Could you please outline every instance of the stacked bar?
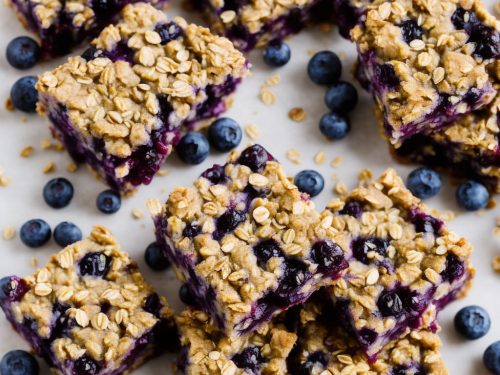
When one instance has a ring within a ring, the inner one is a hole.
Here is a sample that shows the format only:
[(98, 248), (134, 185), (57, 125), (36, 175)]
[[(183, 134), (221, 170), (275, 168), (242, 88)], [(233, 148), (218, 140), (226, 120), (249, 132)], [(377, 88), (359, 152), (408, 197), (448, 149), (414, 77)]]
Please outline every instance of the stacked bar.
[(323, 21), (331, 21), (330, 15), (333, 15), (332, 2), (327, 0), (300, 0), (284, 1), (240, 0), (233, 1), (225, 0), (191, 0), (192, 4), (203, 12), (211, 25), (211, 29), (215, 32), (227, 36), (241, 51), (248, 51), (256, 47), (261, 47), (274, 40), (279, 40), (291, 34), (297, 33), (309, 23), (317, 23)]
[(225, 166), (216, 165), (202, 174), (192, 188), (177, 187), (170, 195), (164, 206), (157, 201), (148, 202), (156, 228), (157, 243), (162, 246), (167, 256), (179, 271), (199, 306), (211, 316), (217, 326), (231, 338), (247, 334), (256, 330), (282, 311), (305, 301), (314, 291), (340, 277), (348, 266), (344, 254), (349, 249), (343, 247), (342, 232), (338, 237), (327, 235), (312, 202), (307, 195), (300, 193), (298, 189), (285, 175), (280, 164), (261, 146), (255, 145), (246, 149), (239, 155), (233, 152)]
[[(138, 0), (119, 0), (109, 1), (105, 0), (93, 1), (86, 1), (76, 0), (72, 1), (54, 0), (6, 0), (7, 5), (14, 10), (21, 23), (29, 30), (36, 34), (41, 43), (42, 56), (47, 59), (67, 54), (83, 42), (94, 37), (106, 26), (116, 21), (122, 8), (128, 4), (138, 2)], [(158, 7), (164, 7), (168, 0), (153, 0), (147, 2)]]
[(350, 36), (358, 46), (359, 58), (356, 74), (363, 87), (372, 93), (377, 103), (376, 111), (380, 127), (390, 146), (392, 154), (400, 161), (422, 163), (444, 171), (459, 179), (466, 178), (481, 181), (494, 192), (500, 192), (500, 148), (498, 144), (499, 122), (498, 118), (500, 70), (500, 25), (497, 19), (488, 13), (481, 1), (468, 1), (448, 0), (431, 5), (405, 0), (383, 1), (359, 0), (337, 0), (336, 5), (340, 30), (345, 37)]
[(117, 375), (129, 372), (165, 349), (174, 349), (178, 344), (172, 310), (168, 306), (166, 299), (159, 297), (145, 281), (136, 264), (122, 251), (109, 231), (102, 227), (96, 226), (88, 238), (73, 244), (51, 257), (46, 266), (35, 272), (33, 276), (22, 278), (15, 276), (3, 278), (0, 282), (0, 305), (15, 330), (28, 341), (35, 353), (44, 358), (52, 369), (62, 375)]
[(220, 115), (226, 108), (226, 100), (247, 73), (247, 64), (244, 57), (226, 38), (214, 36), (208, 29), (191, 24), (180, 18), (169, 21), (164, 13), (147, 4), (127, 5), (122, 12), (120, 23), (106, 27), (82, 56), (69, 58), (68, 62), (52, 71), (41, 75), (37, 86), (40, 96), (38, 111), (49, 118), (53, 134), (60, 139), (75, 161), (87, 163), (114, 189), (122, 193), (131, 193), (138, 185), (149, 183), (178, 140), (181, 126), (192, 127), (204, 120)]
[[(449, 303), (465, 294), (475, 272), (468, 261), (473, 247), (468, 242), (449, 230), (441, 220), (431, 215), (428, 208), (406, 188), (394, 170), (389, 169), (376, 181), (364, 182), (345, 197), (332, 201), (324, 212), (318, 213), (308, 196), (299, 192), (270, 153), (257, 144), (238, 154), (233, 152), (225, 166), (216, 165), (204, 172), (191, 188), (175, 188), (164, 205), (154, 199), (148, 202), (156, 230), (157, 241), (176, 268), (178, 276), (188, 287), (198, 310), (186, 310), (178, 320), (183, 348), (177, 367), (185, 374), (220, 373), (228, 374), (259, 373), (293, 374), (299, 367), (316, 374), (316, 365), (347, 372), (357, 366), (373, 373), (390, 373), (388, 369), (409, 369), (430, 368), (446, 373), (438, 354), (439, 340), (434, 334), (438, 329), (436, 318), (439, 311)], [(304, 309), (303, 304), (315, 303), (314, 292), (321, 297), (322, 311), (328, 318), (318, 333), (339, 332), (338, 339), (330, 349), (329, 358), (315, 352), (325, 350), (314, 331), (302, 330), (297, 322)], [(341, 356), (340, 363), (336, 354), (343, 350), (355, 356), (356, 362)], [(289, 351), (296, 341), (303, 346), (302, 352)], [(413, 348), (399, 358), (394, 358), (395, 353)]]

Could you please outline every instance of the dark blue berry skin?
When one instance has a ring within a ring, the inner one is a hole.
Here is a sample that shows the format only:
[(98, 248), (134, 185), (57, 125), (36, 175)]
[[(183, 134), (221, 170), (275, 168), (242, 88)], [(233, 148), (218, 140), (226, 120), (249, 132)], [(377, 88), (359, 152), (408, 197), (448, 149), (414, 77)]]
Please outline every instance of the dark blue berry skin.
[(37, 42), (33, 39), (29, 37), (25, 36), (21, 36), (14, 39), (8, 44), (6, 54), (6, 58), (10, 65), (17, 69), (23, 70), (28, 69), (32, 67), (39, 61), (41, 49)]
[(264, 62), (268, 65), (274, 67), (279, 67), (283, 66), (288, 63), (291, 57), (291, 50), (289, 46), (284, 42), (279, 40), (275, 40), (270, 42), (264, 50), (263, 55)]
[(318, 172), (313, 170), (305, 170), (300, 172), (295, 176), (294, 181), (300, 191), (308, 194), (312, 197), (317, 196), (323, 190), (324, 186), (324, 179), (322, 175)]
[(355, 107), (358, 101), (358, 94), (356, 89), (351, 83), (341, 81), (330, 86), (325, 95), (325, 103), (330, 110), (334, 113), (340, 113), (345, 114), (351, 112)]
[(189, 289), (186, 284), (184, 284), (180, 287), (179, 292), (179, 297), (182, 302), (188, 306), (195, 306), (197, 305), (194, 297), (191, 293)]
[(111, 263), (111, 259), (102, 252), (91, 252), (93, 253), (88, 253), (80, 260), (78, 264), (81, 276), (85, 276), (87, 275), (97, 277), (105, 277), (109, 270)]
[(483, 362), (485, 366), (492, 374), (496, 375), (500, 375), (500, 341), (496, 341), (488, 347), (484, 353), (483, 358)]
[(100, 369), (100, 368), (99, 364), (86, 354), (84, 354), (84, 355), (78, 358), (75, 362), (74, 368), (73, 370), (75, 375), (94, 375), (98, 373)]
[(43, 196), (46, 203), (51, 207), (56, 209), (66, 207), (70, 203), (72, 199), (74, 194), (74, 190), (73, 186), (70, 181), (64, 178), (56, 178), (47, 182), (43, 190)]
[(422, 29), (415, 20), (410, 19), (404, 21), (399, 25), (401, 29), (401, 34), (406, 43), (408, 44), (414, 40), (417, 39), (421, 39), (423, 34), (423, 30)]
[(170, 262), (169, 262), (161, 248), (160, 248), (156, 242), (152, 242), (146, 249), (145, 254), (145, 261), (148, 266), (153, 270), (157, 271), (161, 271), (166, 269), (170, 266)]
[(20, 234), (21, 241), (27, 246), (33, 248), (41, 247), (49, 241), (51, 236), (51, 229), (48, 223), (41, 219), (33, 219), (28, 221), (21, 227)]
[(10, 94), (12, 102), (15, 108), (21, 111), (28, 113), (34, 113), (36, 110), (36, 104), (38, 100), (38, 93), (35, 87), (36, 81), (37, 83), (37, 78), (33, 76), (25, 76), (16, 81), (12, 87)]
[(484, 336), (487, 334), (491, 326), (491, 320), (487, 311), (482, 307), (473, 305), (462, 308), (456, 315), (454, 319), (454, 324), (456, 329), (461, 335), (470, 340), (474, 340)]
[(54, 232), (54, 239), (57, 244), (62, 247), (65, 247), (78, 241), (82, 240), (82, 233), (79, 227), (74, 224), (70, 222), (65, 221), (60, 223), (55, 227)]
[(253, 373), (257, 373), (260, 366), (264, 360), (261, 355), (259, 348), (255, 346), (251, 346), (246, 348), (241, 352), (233, 356), (232, 360), (238, 368), (250, 370)]
[(349, 132), (351, 127), (349, 119), (339, 114), (333, 113), (326, 113), (321, 119), (319, 125), (320, 130), (323, 135), (332, 140), (339, 140), (344, 138)]
[(106, 214), (111, 214), (116, 213), (120, 209), (121, 205), (121, 198), (119, 194), (112, 190), (105, 190), (99, 194), (96, 201), (96, 205), (99, 210), (100, 211)]
[(37, 360), (29, 353), (25, 351), (21, 350), (14, 350), (10, 351), (4, 355), (0, 363), (0, 373), (3, 375), (39, 375), (39, 366)]
[(156, 25), (155, 27), (155, 31), (160, 35), (161, 39), (161, 44), (164, 45), (173, 40), (177, 39), (182, 33), (182, 29), (174, 22), (169, 22), (165, 23), (161, 23)]
[(314, 83), (319, 84), (324, 84), (329, 85), (334, 83), (338, 81), (341, 75), (342, 71), (342, 65), (340, 60), (334, 52), (330, 51), (322, 51), (315, 54), (310, 60), (307, 68), (308, 74), (310, 78)]
[(210, 143), (211, 147), (218, 151), (225, 152), (233, 149), (239, 145), (241, 141), (242, 137), (242, 131), (240, 125), (234, 120), (230, 118), (220, 118), (211, 124), (208, 130), (208, 139)]
[(468, 181), (461, 184), (457, 189), (456, 194), (456, 198), (459, 205), (464, 209), (468, 211), (475, 211), (480, 209), (485, 208), (490, 198), (489, 193), (485, 186), (477, 182), (473, 181)]
[(210, 147), (207, 138), (203, 134), (195, 132), (189, 132), (182, 137), (179, 143), (176, 148), (177, 153), (182, 161), (188, 164), (195, 165), (202, 163), (208, 156)]
[(441, 177), (437, 172), (429, 168), (423, 167), (413, 170), (409, 175), (407, 179), (406, 184), (407, 188), (417, 197), (421, 199), (427, 199), (432, 197), (438, 194), (441, 188), (442, 184)]

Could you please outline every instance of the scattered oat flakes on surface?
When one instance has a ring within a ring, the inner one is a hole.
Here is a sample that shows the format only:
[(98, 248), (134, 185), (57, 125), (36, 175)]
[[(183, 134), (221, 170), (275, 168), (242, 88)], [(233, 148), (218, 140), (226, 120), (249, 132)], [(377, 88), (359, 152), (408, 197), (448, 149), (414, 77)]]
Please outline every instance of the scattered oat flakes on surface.
[(276, 99), (276, 97), (274, 93), (266, 87), (265, 86), (261, 88), (260, 93), (260, 99), (264, 104), (268, 105), (272, 105), (275, 103)]
[(496, 198), (491, 197), (488, 202), (486, 208), (489, 209), (494, 209), (496, 207), (497, 203), (495, 199)]
[(292, 148), (287, 151), (287, 157), (291, 162), (295, 164), (299, 164), (301, 163), (300, 158), (300, 152), (296, 149)]
[(309, 48), (308, 50), (307, 48), (307, 54), (308, 56), (312, 56), (317, 52), (313, 49)]
[(30, 262), (33, 267), (37, 267), (38, 265), (38, 259), (34, 257), (32, 257)]
[(322, 32), (327, 33), (332, 31), (333, 27), (333, 25), (325, 22), (326, 23), (320, 23), (319, 26), (319, 30)]
[(344, 61), (346, 58), (347, 57), (345, 52), (341, 51), (338, 54), (339, 59), (342, 61)]
[(304, 109), (300, 107), (293, 107), (288, 113), (288, 117), (292, 120), (296, 122), (300, 122), (304, 121), (306, 117), (306, 113)]
[(11, 179), (7, 177), (4, 173), (4, 171), (2, 167), (0, 167), (0, 187), (6, 187), (10, 184), (11, 180)]
[(71, 173), (73, 173), (77, 171), (78, 167), (78, 165), (76, 163), (72, 162), (70, 163), (66, 166), (66, 170)]
[(5, 226), (2, 233), (2, 238), (7, 241), (12, 239), (15, 237), (16, 231), (14, 227), (10, 226)]
[(138, 208), (134, 208), (132, 211), (132, 216), (136, 219), (142, 219), (144, 216), (144, 214), (142, 210)]
[(22, 123), (27, 123), (28, 121), (28, 117), (24, 116), (23, 115), (20, 119)]
[(326, 160), (326, 155), (324, 151), (319, 151), (314, 157), (314, 162), (318, 165), (323, 165)]
[(266, 79), (265, 84), (269, 86), (275, 86), (279, 84), (281, 80), (281, 78), (279, 74), (277, 73), (271, 76)]
[(367, 182), (371, 181), (373, 177), (373, 173), (370, 169), (366, 168), (365, 168), (361, 170), (358, 175), (358, 180), (361, 182)]
[(260, 137), (261, 132), (260, 131), (259, 127), (255, 124), (247, 124), (244, 129), (246, 134), (250, 139), (255, 140)]
[(336, 193), (340, 195), (344, 195), (347, 194), (348, 190), (346, 184), (341, 181), (340, 181), (336, 183), (335, 188), (334, 188)]
[(340, 166), (342, 162), (342, 158), (338, 156), (336, 157), (331, 161), (330, 166), (335, 168)]
[(499, 15), (500, 17), (500, 1), (496, 3), (495, 7), (495, 11), (498, 17)]
[(500, 256), (495, 256), (492, 261), (492, 267), (495, 272), (500, 273)]
[(30, 157), (34, 150), (33, 146), (26, 146), (21, 150), (20, 155), (21, 157), (26, 158)]
[(163, 169), (161, 169), (157, 172), (158, 176), (163, 177), (168, 175), (169, 173), (169, 171), (165, 169), (161, 168)]
[(56, 167), (54, 162), (50, 162), (46, 164), (43, 169), (43, 173), (46, 174), (51, 173), (55, 171)]
[(12, 101), (10, 97), (5, 101), (5, 107), (7, 111), (14, 111), (15, 109), (15, 108)]
[(40, 145), (43, 150), (46, 150), (51, 148), (52, 146), (52, 141), (49, 139), (45, 138), (41, 140)]

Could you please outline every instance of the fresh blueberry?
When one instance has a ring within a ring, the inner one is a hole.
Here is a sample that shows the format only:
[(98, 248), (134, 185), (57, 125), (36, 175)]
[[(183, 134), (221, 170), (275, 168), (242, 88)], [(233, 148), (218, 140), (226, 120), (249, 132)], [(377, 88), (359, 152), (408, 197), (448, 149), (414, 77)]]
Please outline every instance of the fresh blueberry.
[(340, 81), (330, 86), (325, 95), (325, 103), (330, 110), (334, 113), (341, 113), (345, 114), (352, 111), (355, 107), (357, 103), (358, 99), (358, 94), (356, 89), (353, 85), (348, 82)]
[(264, 361), (262, 356), (258, 347), (254, 346), (251, 346), (246, 348), (242, 351), (232, 357), (232, 360), (238, 368), (250, 370), (251, 373), (257, 373), (261, 363)]
[(473, 181), (468, 181), (461, 184), (457, 189), (456, 194), (456, 198), (459, 205), (463, 208), (468, 211), (475, 211), (480, 209), (486, 207), (490, 197), (488, 191), (485, 186), (477, 182)]
[(373, 252), (378, 254), (383, 257), (385, 257), (389, 244), (386, 240), (376, 237), (359, 237), (352, 242), (351, 246), (353, 253), (354, 257), (359, 261), (365, 264), (369, 264), (374, 258), (373, 256), (369, 256), (369, 253)]
[(69, 204), (72, 199), (74, 194), (74, 190), (73, 186), (70, 181), (64, 178), (54, 178), (46, 183), (43, 190), (43, 196), (45, 201), (50, 207), (55, 208), (61, 208), (65, 207)]
[(263, 55), (264, 62), (268, 65), (274, 67), (279, 67), (283, 66), (288, 63), (291, 57), (291, 50), (289, 46), (284, 42), (280, 40), (276, 40), (269, 42), (267, 46), (264, 50)]
[(38, 93), (35, 87), (36, 81), (37, 83), (37, 78), (33, 76), (26, 76), (17, 80), (12, 87), (10, 94), (12, 102), (15, 108), (21, 111), (29, 113), (34, 113), (36, 110), (36, 104), (38, 100)]
[(248, 166), (251, 170), (255, 172), (259, 172), (265, 165), (269, 161), (274, 160), (273, 156), (266, 151), (261, 145), (255, 144), (245, 149), (241, 154), (238, 160), (239, 164)]
[(0, 373), (3, 375), (39, 375), (39, 366), (37, 360), (29, 353), (25, 351), (21, 350), (14, 350), (6, 353), (3, 357), (0, 363)]
[(32, 67), (39, 61), (41, 49), (37, 42), (33, 39), (29, 37), (25, 36), (21, 36), (14, 39), (8, 44), (6, 54), (7, 60), (12, 67), (23, 70), (28, 69)]
[(310, 276), (307, 265), (301, 261), (296, 259), (291, 258), (286, 260), (283, 265), (284, 273), (280, 280), (279, 285), (276, 291), (276, 295), (279, 300), (277, 301), (279, 304), (281, 299), (283, 306), (297, 303), (292, 300), (298, 297), (294, 290), (305, 283)]
[(334, 140), (339, 140), (343, 138), (347, 135), (350, 130), (350, 122), (348, 118), (339, 114), (333, 113), (328, 113), (323, 115), (320, 121), (319, 126), (321, 133), (328, 138)]
[(100, 211), (106, 214), (111, 214), (116, 213), (120, 209), (121, 205), (121, 198), (119, 194), (112, 190), (105, 190), (99, 194), (96, 201), (96, 205), (99, 210)]
[(417, 39), (421, 39), (423, 34), (423, 30), (422, 29), (415, 20), (410, 19), (405, 21), (404, 21), (399, 25), (401, 29), (401, 34), (406, 43), (409, 44), (414, 40)]
[(34, 248), (40, 247), (47, 243), (51, 236), (51, 229), (48, 223), (41, 219), (32, 219), (23, 224), (20, 230), (20, 236), (21, 240), (26, 246)]
[(152, 269), (156, 271), (160, 271), (164, 270), (168, 268), (170, 264), (164, 253), (160, 247), (156, 242), (152, 242), (146, 249), (145, 254), (145, 260), (147, 265)]
[(218, 151), (225, 152), (235, 148), (240, 144), (242, 137), (242, 131), (240, 125), (234, 120), (230, 118), (220, 118), (211, 124), (208, 130), (208, 139), (211, 146)]
[(439, 174), (432, 169), (426, 167), (422, 167), (416, 169), (409, 174), (407, 179), (406, 184), (409, 190), (417, 197), (421, 199), (427, 199), (432, 197), (438, 194), (441, 188), (442, 184), (441, 178)]
[(100, 369), (100, 367), (98, 363), (86, 354), (84, 354), (84, 355), (78, 358), (75, 362), (73, 371), (75, 375), (94, 375), (98, 373)]
[(80, 275), (84, 276), (88, 275), (98, 277), (104, 277), (108, 273), (111, 263), (111, 259), (106, 255), (102, 252), (92, 252), (86, 254), (79, 262)]
[(208, 156), (209, 152), (209, 145), (208, 141), (204, 135), (200, 133), (196, 132), (189, 132), (182, 137), (176, 148), (176, 150), (181, 160), (188, 164), (194, 165), (202, 163)]
[(57, 225), (54, 230), (54, 239), (56, 243), (62, 247), (65, 247), (78, 241), (82, 240), (82, 233), (79, 227), (74, 224), (70, 222), (64, 221)]
[(174, 22), (168, 22), (166, 23), (160, 23), (155, 26), (155, 31), (160, 35), (161, 39), (161, 44), (164, 45), (171, 41), (176, 39), (182, 34), (182, 30), (179, 26), (179, 25)]
[(191, 292), (189, 288), (186, 284), (184, 284), (180, 287), (179, 292), (179, 297), (182, 302), (188, 306), (197, 306), (196, 299)]
[(214, 239), (219, 240), (227, 233), (229, 233), (236, 229), (237, 226), (246, 220), (246, 214), (237, 210), (233, 209), (229, 209), (222, 214), (217, 220), (216, 227), (216, 231), (214, 234)]
[(7, 276), (0, 279), (0, 299), (6, 299), (11, 302), (15, 302), (20, 300), (29, 290), (30, 288), (26, 282), (26, 281), (22, 279), (17, 276)]
[(403, 302), (399, 295), (394, 291), (383, 291), (378, 300), (377, 305), (379, 309), (383, 316), (387, 317), (392, 316), (397, 318), (397, 317), (401, 316), (404, 312)]
[(483, 362), (485, 366), (492, 374), (496, 375), (500, 375), (500, 341), (496, 341), (488, 347), (484, 353), (483, 358)]
[(294, 181), (300, 191), (308, 194), (312, 197), (317, 196), (323, 190), (324, 186), (324, 179), (322, 175), (318, 172), (314, 170), (304, 170), (295, 175)]
[(341, 75), (342, 69), (342, 65), (340, 60), (336, 54), (331, 51), (322, 51), (315, 54), (310, 60), (307, 68), (308, 74), (310, 78), (314, 83), (319, 84), (332, 84), (338, 81)]
[(462, 308), (456, 315), (454, 319), (454, 324), (457, 331), (469, 340), (475, 340), (487, 334), (491, 325), (490, 317), (487, 311), (482, 307), (473, 305)]

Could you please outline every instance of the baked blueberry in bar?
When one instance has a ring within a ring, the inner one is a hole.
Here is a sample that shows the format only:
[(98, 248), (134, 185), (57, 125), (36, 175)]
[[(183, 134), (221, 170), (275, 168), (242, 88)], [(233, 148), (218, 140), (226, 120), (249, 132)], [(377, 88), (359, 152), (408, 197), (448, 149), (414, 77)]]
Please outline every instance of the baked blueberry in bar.
[(498, 93), (493, 102), (483, 109), (475, 111), (458, 119), (445, 129), (427, 135), (423, 134), (417, 135), (403, 142), (400, 148), (390, 147), (391, 153), (399, 160), (405, 162), (414, 162), (424, 164), (450, 174), (455, 177), (471, 179), (481, 181), (494, 192), (500, 192), (500, 115), (499, 111), (500, 105), (500, 97)]
[(300, 192), (284, 173), (280, 164), (260, 145), (252, 145), (239, 155), (235, 152), (231, 153), (226, 166), (215, 165), (203, 173), (192, 188), (178, 187), (170, 195), (165, 205), (155, 200), (147, 202), (155, 223), (157, 243), (164, 248), (166, 254), (179, 271), (201, 309), (209, 313), (218, 327), (229, 337), (234, 337), (254, 331), (280, 312), (304, 301), (319, 287), (330, 284), (341, 275), (348, 266), (343, 253), (348, 250), (341, 247), (344, 234), (329, 236), (323, 227), (313, 203), (307, 195)]
[(470, 243), (447, 228), (444, 222), (431, 214), (429, 209), (409, 191), (393, 169), (387, 169), (377, 181), (362, 183), (348, 195), (331, 201), (321, 216), (324, 223), (331, 223), (329, 232), (346, 232), (350, 237), (349, 269), (346, 276), (335, 283), (330, 290), (336, 309), (340, 312), (340, 320), (358, 341), (371, 359), (388, 343), (411, 330), (423, 328), (434, 329), (436, 315), (446, 304), (465, 295), (475, 271), (468, 261), (473, 247)]
[(231, 339), (220, 332), (209, 315), (201, 311), (191, 310), (186, 310), (176, 318), (180, 333), (181, 349), (176, 366), (179, 373), (187, 375), (248, 375), (269, 374), (284, 375), (288, 374), (286, 363), (287, 358), (295, 343), (297, 338), (296, 334), (290, 331), (280, 317), (262, 325), (258, 330), (247, 335)]
[(363, 18), (366, 14), (367, 6), (373, 2), (373, 0), (334, 0), (334, 8), (335, 20), (339, 29), (340, 34), (345, 38), (350, 39), (350, 32), (358, 23), (363, 22)]
[(447, 0), (434, 3), (410, 0), (398, 0), (384, 1), (378, 0), (367, 6), (366, 20), (353, 28), (350, 35), (357, 45), (359, 58), (358, 74), (362, 83), (371, 82), (371, 91), (384, 116), (384, 127), (392, 143), (397, 144), (415, 134), (437, 130), (466, 113), (483, 107), (494, 99), (495, 91), (487, 68), (500, 57), (500, 22), (490, 15), (479, 0)]
[[(139, 1), (137, 0), (101, 0), (93, 1), (75, 0), (71, 1), (57, 0), (7, 0), (7, 5), (14, 10), (21, 23), (38, 37), (41, 43), (42, 56), (47, 59), (67, 54), (81, 43), (94, 37), (106, 26), (115, 22), (120, 11), (125, 5)], [(168, 0), (153, 0), (148, 2), (159, 7), (164, 7)]]
[(278, 1), (246, 0), (190, 0), (193, 5), (204, 13), (213, 31), (229, 38), (237, 48), (243, 51), (248, 51), (256, 47), (262, 47), (274, 40), (280, 40), (289, 35), (297, 33), (310, 23), (331, 22), (333, 18), (333, 2), (329, 0), (293, 0), (285, 2)]
[(56, 373), (66, 375), (115, 375), (127, 373), (164, 349), (174, 349), (178, 342), (172, 311), (163, 297), (159, 297), (145, 281), (134, 261), (121, 251), (115, 239), (107, 229), (96, 226), (88, 237), (67, 247), (50, 258), (49, 262), (31, 276), (22, 278), (15, 276), (3, 278), (0, 284), (0, 305), (15, 330), (28, 341), (35, 353), (43, 357)]
[(305, 307), (300, 313), (300, 319), (297, 344), (289, 358), (289, 368), (292, 375), (344, 374), (385, 375), (417, 375), (421, 374), (444, 375), (448, 373), (440, 354), (441, 341), (436, 334), (428, 330), (411, 331), (408, 335), (390, 342), (384, 347), (375, 360), (370, 361), (359, 347), (357, 343), (338, 326), (332, 326), (331, 318), (319, 305), (312, 305), (308, 302)]
[(40, 98), (37, 110), (49, 118), (53, 134), (61, 140), (72, 157), (78, 162), (86, 162), (114, 189), (123, 193), (132, 192), (137, 185), (149, 183), (178, 140), (180, 126), (192, 127), (225, 111), (227, 99), (247, 72), (247, 64), (242, 54), (225, 38), (212, 35), (208, 29), (188, 23), (180, 17), (169, 21), (164, 13), (145, 3), (125, 6), (119, 24), (107, 26), (82, 56), (70, 58), (66, 63), (52, 71), (41, 75), (37, 84)]

